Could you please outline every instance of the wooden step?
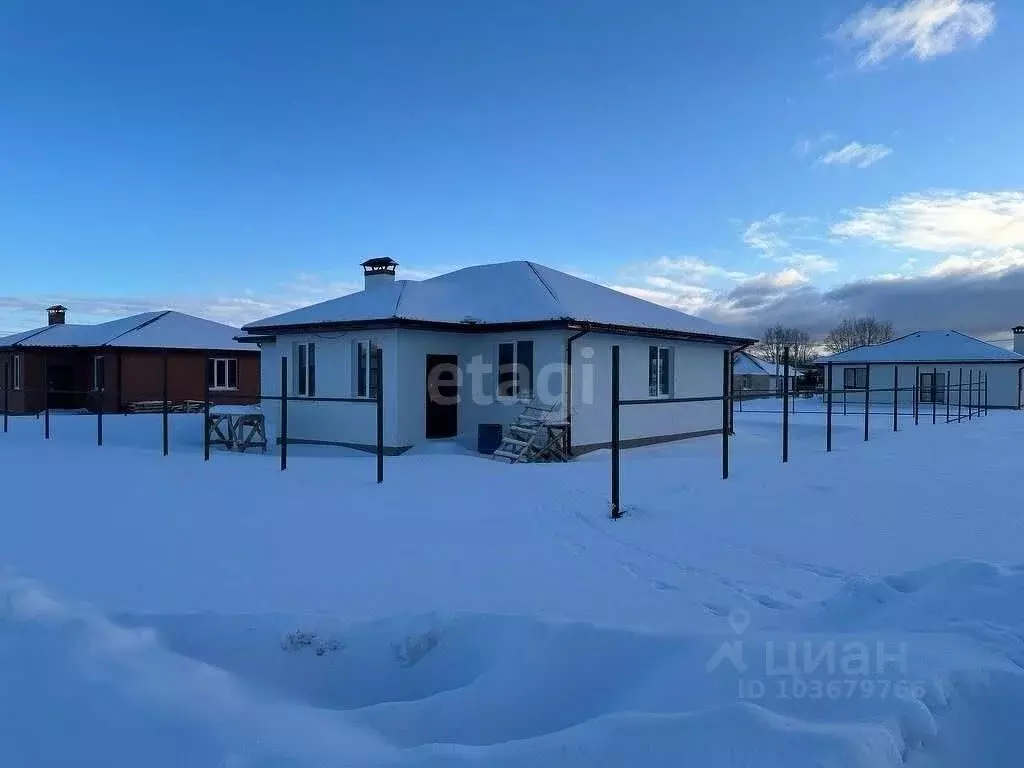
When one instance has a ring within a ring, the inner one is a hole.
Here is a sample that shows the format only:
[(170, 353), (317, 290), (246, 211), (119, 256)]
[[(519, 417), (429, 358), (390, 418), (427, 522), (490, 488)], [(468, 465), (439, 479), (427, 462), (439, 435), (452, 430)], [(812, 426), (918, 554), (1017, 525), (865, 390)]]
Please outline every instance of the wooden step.
[(509, 459), (513, 461), (517, 461), (522, 457), (518, 454), (498, 449), (491, 455), (495, 456)]

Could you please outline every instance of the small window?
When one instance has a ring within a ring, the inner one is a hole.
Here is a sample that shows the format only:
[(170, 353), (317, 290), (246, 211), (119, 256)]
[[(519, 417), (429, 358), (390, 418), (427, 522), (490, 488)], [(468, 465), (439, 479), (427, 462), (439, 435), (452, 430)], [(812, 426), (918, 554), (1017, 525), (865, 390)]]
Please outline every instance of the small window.
[(671, 358), (672, 352), (671, 348), (651, 345), (649, 349), (649, 396), (654, 397), (671, 397)]
[(376, 399), (379, 388), (380, 373), (376, 353), (379, 347), (374, 342), (367, 340), (356, 343), (356, 396)]
[(295, 365), (295, 391), (298, 396), (309, 397), (315, 396), (316, 388), (316, 357), (315, 342), (296, 344), (294, 357)]
[(919, 388), (920, 396), (920, 402), (925, 403), (945, 403), (946, 399), (946, 372), (934, 374), (934, 381), (932, 373), (922, 373), (920, 376)]
[(105, 387), (105, 357), (101, 355), (93, 356), (93, 391), (104, 391)]
[(233, 358), (216, 358), (208, 360), (207, 373), (207, 379), (209, 390), (232, 390), (237, 389), (237, 360)]
[(741, 389), (753, 389), (753, 375), (749, 374), (744, 374), (741, 378)]
[(10, 359), (12, 360), (11, 375), (11, 387), (16, 390), (20, 390), (22, 387), (22, 355), (15, 355)]
[(856, 368), (844, 368), (844, 389), (867, 389), (867, 367), (858, 367)]
[(534, 348), (533, 340), (519, 340), (521, 341), (499, 343), (498, 348), (497, 397), (504, 399), (529, 399), (533, 392)]

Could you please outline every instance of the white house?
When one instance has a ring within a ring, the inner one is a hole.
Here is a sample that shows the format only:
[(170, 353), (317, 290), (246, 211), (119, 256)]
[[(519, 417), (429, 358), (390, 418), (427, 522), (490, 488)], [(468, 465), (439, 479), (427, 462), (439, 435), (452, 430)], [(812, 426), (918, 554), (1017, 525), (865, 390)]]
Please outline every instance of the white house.
[[(288, 441), (372, 447), (376, 438), (375, 408), (361, 403), (315, 402), (313, 397), (375, 398), (379, 379), (374, 351), (381, 349), (383, 370), (384, 440), (387, 451), (397, 453), (428, 439), (454, 438), (475, 447), (480, 424), (509, 424), (532, 399), (555, 405), (555, 415), (570, 423), (571, 445), (578, 452), (610, 443), (611, 348), (620, 345), (620, 398), (649, 400), (720, 395), (723, 387), (723, 353), (752, 343), (711, 323), (534, 263), (521, 261), (474, 266), (421, 281), (396, 280), (397, 263), (387, 258), (364, 261), (365, 290), (246, 325), (247, 340), (261, 344), (263, 395), (280, 397), (283, 372), (288, 398)], [(722, 431), (721, 405), (711, 402), (621, 406), (620, 435), (624, 445), (670, 440)]]
[[(826, 385), (830, 367), (834, 397), (845, 398), (850, 402), (863, 402), (866, 385), (870, 385), (870, 402), (892, 403), (894, 382), (900, 388), (899, 402), (912, 403), (915, 378), (918, 382), (921, 403), (947, 403), (947, 388), (951, 404), (974, 402), (985, 394), (978, 381), (987, 382), (987, 405), (996, 408), (1020, 408), (1022, 403), (1022, 372), (1024, 368), (1024, 355), (983, 341), (953, 330), (918, 331), (884, 343), (859, 347), (819, 360), (825, 367)], [(1024, 344), (1024, 328), (1015, 329), (1015, 346)]]
[[(785, 366), (771, 362), (745, 352), (735, 354), (734, 363), (734, 391), (738, 396), (753, 397), (775, 395), (781, 395), (783, 387), (782, 382), (785, 375)], [(801, 372), (792, 364), (789, 368), (789, 391), (794, 393), (796, 381)]]

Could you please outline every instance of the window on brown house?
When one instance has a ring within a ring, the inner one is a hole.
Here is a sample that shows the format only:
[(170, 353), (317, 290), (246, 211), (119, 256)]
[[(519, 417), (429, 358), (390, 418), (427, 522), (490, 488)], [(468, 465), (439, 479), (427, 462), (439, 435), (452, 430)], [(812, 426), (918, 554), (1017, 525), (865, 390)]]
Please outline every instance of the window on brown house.
[(232, 390), (237, 389), (237, 358), (216, 358), (208, 360), (207, 381), (210, 390)]

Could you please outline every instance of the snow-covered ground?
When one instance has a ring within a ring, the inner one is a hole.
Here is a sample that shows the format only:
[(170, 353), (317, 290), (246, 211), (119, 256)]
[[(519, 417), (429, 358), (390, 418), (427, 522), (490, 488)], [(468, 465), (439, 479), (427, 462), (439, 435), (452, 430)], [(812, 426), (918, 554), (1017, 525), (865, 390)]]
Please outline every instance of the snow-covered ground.
[(863, 444), (861, 418), (836, 418), (833, 454), (825, 454), (822, 414), (793, 414), (791, 464), (781, 465), (778, 414), (738, 413), (730, 480), (721, 481), (718, 437), (623, 452), (624, 520), (608, 520), (608, 456), (598, 452), (569, 465), (505, 465), (441, 447), (387, 460), (385, 484), (374, 485), (372, 457), (348, 451), (299, 451), (282, 474), (274, 456), (217, 452), (203, 463), (198, 417), (173, 416), (171, 456), (160, 456), (160, 417), (107, 417), (104, 448), (96, 447), (94, 418), (55, 415), (49, 442), (35, 418), (12, 419), (10, 434), (0, 434), (0, 596), (0, 759), (3, 765), (208, 766), (919, 766), (1018, 765), (1021, 746), (1016, 725), (1024, 700), (1024, 522), (1016, 492), (1024, 413), (995, 412), (972, 423), (912, 425), (893, 435), (890, 420), (872, 418), (872, 442)]

